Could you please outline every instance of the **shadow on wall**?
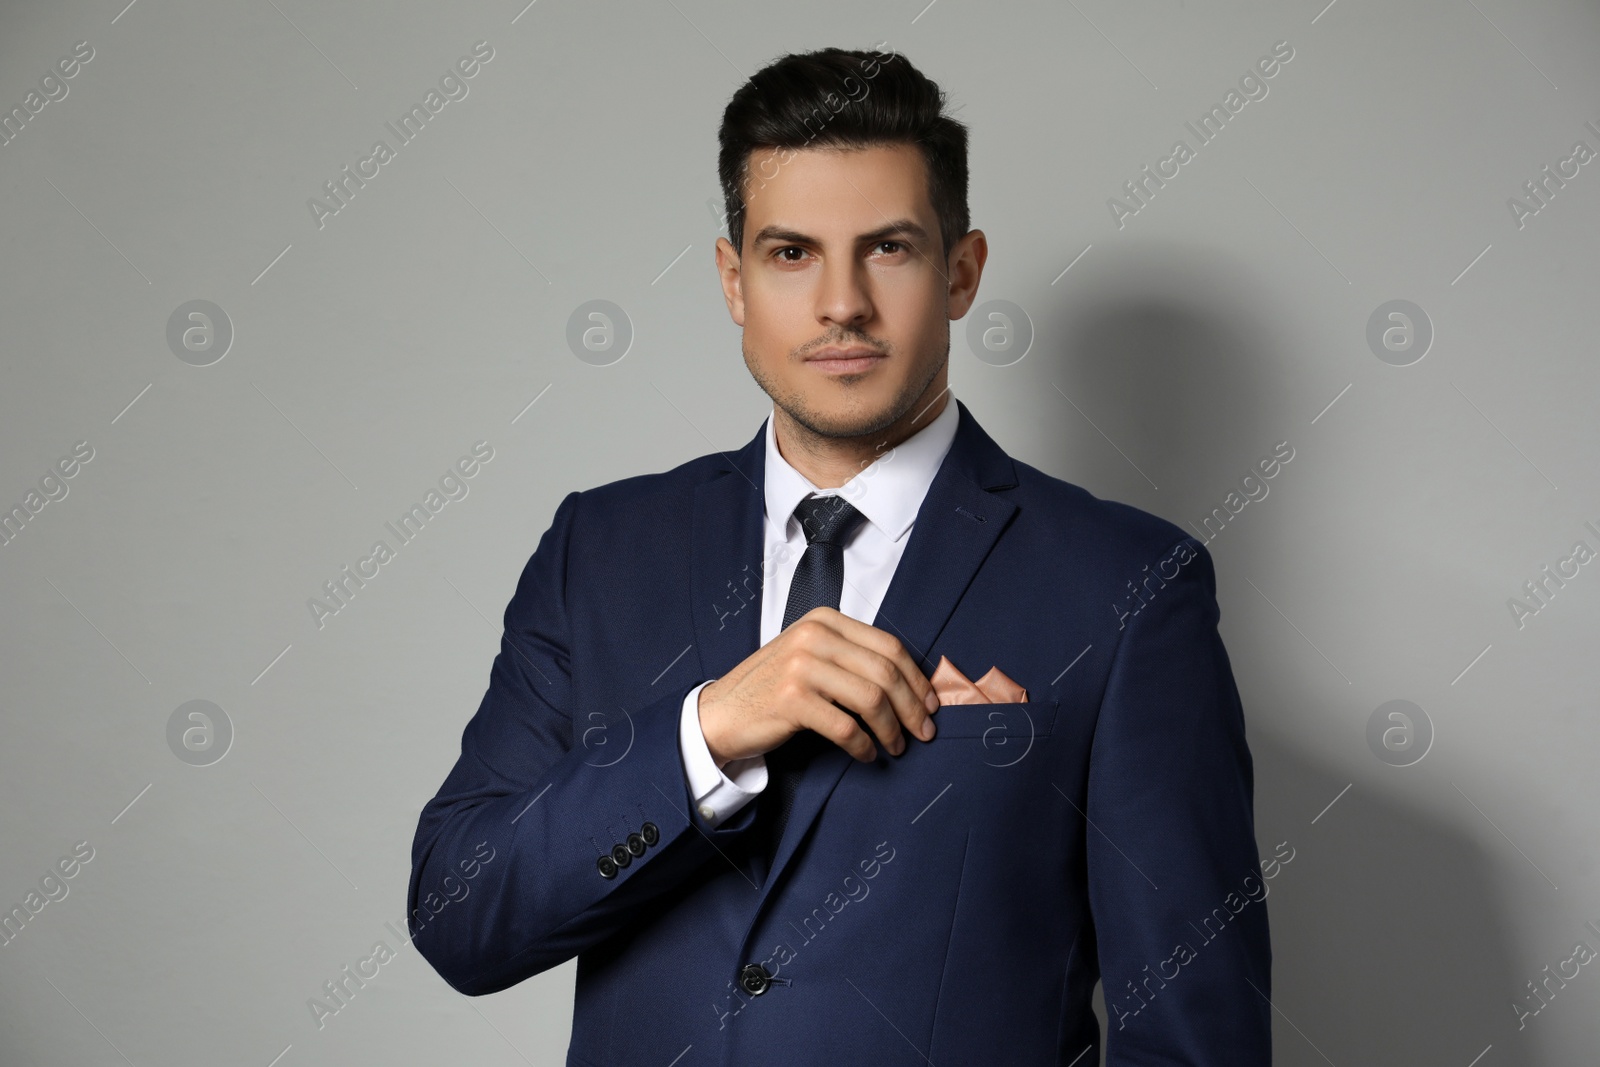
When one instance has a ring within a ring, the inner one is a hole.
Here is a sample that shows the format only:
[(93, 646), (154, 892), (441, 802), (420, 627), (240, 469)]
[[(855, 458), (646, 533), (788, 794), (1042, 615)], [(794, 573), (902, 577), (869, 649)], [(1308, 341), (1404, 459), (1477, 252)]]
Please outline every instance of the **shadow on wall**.
[[(1310, 419), (1292, 398), (1301, 376), (1292, 341), (1274, 333), (1283, 317), (1271, 308), (1272, 295), (1250, 291), (1251, 264), (1229, 265), (1216, 255), (1173, 249), (1107, 253), (1050, 312), (1052, 320), (1040, 333), (1065, 339), (1060, 351), (1039, 354), (1055, 363), (1048, 372), (1083, 416), (1056, 397), (1066, 416), (1051, 421), (1063, 435), (1057, 446), (1100, 491), (1190, 527), (1185, 520), (1201, 518), (1274, 443), (1287, 438), (1293, 445)], [(1119, 494), (1113, 485), (1133, 490)]]
[[(1544, 1067), (1536, 1019), (1519, 1033), (1512, 1003), (1528, 978), (1515, 965), (1505, 903), (1497, 889), (1490, 857), (1453, 827), (1377, 785), (1388, 775), (1432, 772), (1381, 765), (1365, 746), (1365, 715), (1326, 698), (1327, 679), (1289, 661), (1233, 653), (1234, 662), (1268, 662), (1265, 673), (1238, 676), (1255, 767), (1258, 844), (1263, 856), (1288, 840), (1296, 856), (1272, 883), (1268, 904), (1274, 951), (1274, 1060), (1279, 1066), (1469, 1064), (1492, 1043), (1482, 1067)], [(1254, 463), (1280, 441), (1308, 437), (1301, 387), (1303, 357), (1280, 328), (1282, 296), (1257, 279), (1259, 265), (1233, 262), (1212, 251), (1162, 248), (1111, 252), (1064, 292), (1043, 334), (1066, 338), (1049, 372), (1085, 416), (1050, 420), (1062, 437), (1050, 444), (1091, 491), (1160, 514), (1190, 531)], [(1312, 754), (1292, 733), (1312, 704), (1320, 714), (1348, 717), (1345, 750)], [(1253, 521), (1249, 540), (1274, 557), (1290, 553), (1269, 510)], [(1255, 595), (1218, 557), (1219, 598), (1240, 605)], [(1354, 779), (1354, 786), (1324, 815), (1318, 813)], [(1103, 1003), (1097, 993), (1096, 1010), (1107, 1033)], [(1129, 455), (1119, 456), (1100, 431)]]
[[(1275, 1062), (1281, 1065), (1363, 1064), (1370, 1065), (1469, 1064), (1492, 1044), (1479, 1067), (1540, 1067), (1552, 1061), (1542, 1053), (1537, 1019), (1519, 1033), (1511, 1004), (1525, 979), (1514, 961), (1512, 932), (1491, 857), (1454, 827), (1368, 783), (1388, 775), (1420, 772), (1427, 764), (1365, 772), (1324, 816), (1318, 813), (1351, 782), (1348, 759), (1340, 768), (1311, 758), (1274, 728), (1274, 708), (1263, 702), (1245, 708), (1255, 769), (1258, 840), (1263, 850), (1286, 838), (1296, 845), (1296, 860), (1275, 879), (1268, 903), (1274, 951)], [(1360, 721), (1349, 728), (1351, 760), (1375, 759), (1366, 749)], [(1249, 689), (1293, 693), (1298, 680), (1286, 676)]]

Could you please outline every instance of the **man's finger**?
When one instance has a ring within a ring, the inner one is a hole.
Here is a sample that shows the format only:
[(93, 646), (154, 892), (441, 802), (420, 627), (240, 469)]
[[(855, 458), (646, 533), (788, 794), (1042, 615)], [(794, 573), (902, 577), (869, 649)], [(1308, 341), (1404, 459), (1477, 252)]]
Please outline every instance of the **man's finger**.
[(877, 757), (877, 746), (870, 735), (848, 714), (821, 696), (807, 702), (802, 712), (802, 725), (828, 739), (861, 762), (873, 762)]
[[(902, 705), (917, 713), (922, 711), (901, 679), (898, 699), (892, 688), (887, 688), (827, 656), (822, 656), (814, 665), (812, 683), (818, 695), (848, 711), (855, 712), (889, 752), (897, 756), (904, 751), (905, 742), (900, 718)], [(839, 654), (846, 657), (871, 654), (840, 639)]]
[(849, 617), (832, 608), (818, 607), (801, 619), (812, 619), (849, 641), (889, 660), (898, 670), (916, 705), (899, 708), (899, 717), (909, 730), (924, 740), (931, 740), (935, 730), (931, 715), (941, 706), (931, 682), (917, 666), (901, 641), (892, 634)]

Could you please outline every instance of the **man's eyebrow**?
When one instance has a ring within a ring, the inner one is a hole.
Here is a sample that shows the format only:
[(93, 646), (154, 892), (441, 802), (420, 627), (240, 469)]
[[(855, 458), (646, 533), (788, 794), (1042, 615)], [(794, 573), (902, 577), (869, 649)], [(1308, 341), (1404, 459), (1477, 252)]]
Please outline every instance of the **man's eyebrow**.
[[(901, 218), (869, 232), (857, 236), (856, 243), (873, 243), (898, 235), (907, 236), (924, 241), (928, 240), (928, 232), (911, 218)], [(786, 243), (815, 245), (820, 243), (816, 237), (775, 225), (768, 225), (758, 231), (751, 242), (753, 246), (769, 241), (778, 241)]]

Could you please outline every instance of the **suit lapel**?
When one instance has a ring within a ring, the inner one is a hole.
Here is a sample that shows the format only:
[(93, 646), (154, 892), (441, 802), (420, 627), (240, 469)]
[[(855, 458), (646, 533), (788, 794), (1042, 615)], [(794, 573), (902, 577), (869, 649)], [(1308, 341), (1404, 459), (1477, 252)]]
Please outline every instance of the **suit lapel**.
[(759, 647), (762, 587), (764, 580), (763, 540), (764, 530), (765, 420), (753, 439), (735, 454), (724, 453), (723, 472), (695, 487), (691, 535), (692, 557), (690, 582), (696, 647), (705, 678), (720, 678)]
[[(992, 490), (1016, 485), (1013, 462), (973, 419), (969, 411), (957, 400), (960, 421), (951, 445), (923, 501), (873, 625), (897, 636), (925, 674), (931, 672), (930, 651), (964, 592), (1018, 507)], [(827, 745), (809, 765), (799, 783), (784, 832), (763, 887), (763, 897), (768, 894), (853, 758), (837, 745)], [(755, 512), (759, 520), (763, 510), (758, 499)], [(758, 646), (752, 638), (750, 652)]]

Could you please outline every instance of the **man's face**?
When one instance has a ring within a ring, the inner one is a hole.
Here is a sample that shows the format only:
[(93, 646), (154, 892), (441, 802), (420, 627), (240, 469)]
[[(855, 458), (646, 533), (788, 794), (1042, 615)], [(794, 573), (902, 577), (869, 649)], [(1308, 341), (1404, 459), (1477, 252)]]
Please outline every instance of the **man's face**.
[(950, 319), (963, 317), (972, 301), (985, 252), (979, 230), (967, 235), (945, 260), (921, 151), (908, 144), (854, 149), (762, 150), (752, 153), (748, 170), (743, 255), (737, 256), (728, 240), (718, 240), (717, 261), (731, 316), (743, 329), (743, 354), (751, 374), (782, 411), (813, 432), (824, 437), (861, 437), (914, 418), (945, 391)]

